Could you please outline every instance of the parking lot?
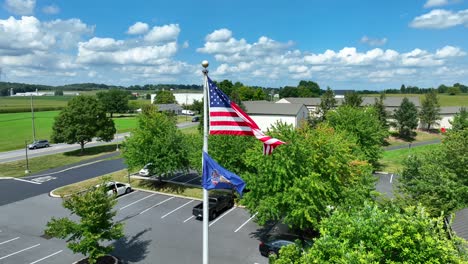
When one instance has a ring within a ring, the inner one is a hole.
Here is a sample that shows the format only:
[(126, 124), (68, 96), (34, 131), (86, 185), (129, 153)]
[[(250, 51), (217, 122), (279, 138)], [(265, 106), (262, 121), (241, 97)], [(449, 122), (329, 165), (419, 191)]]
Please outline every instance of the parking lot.
[[(115, 242), (115, 250), (113, 254), (121, 259), (123, 263), (202, 263), (202, 221), (195, 219), (192, 215), (192, 208), (201, 201), (143, 191), (135, 191), (129, 194), (118, 198), (116, 221), (121, 221), (125, 223), (125, 237)], [(60, 199), (51, 198), (46, 195), (40, 195), (28, 199), (0, 207), (0, 263), (72, 263), (82, 258), (82, 256), (72, 254), (66, 247), (65, 241), (56, 239), (49, 239), (42, 237), (46, 223), (52, 216), (59, 217), (68, 215), (68, 211), (62, 208)], [(258, 237), (260, 233), (259, 227), (253, 220), (253, 216), (243, 209), (238, 207), (232, 207), (210, 222), (209, 226), (209, 254), (211, 263), (268, 263), (267, 259), (261, 256), (258, 251)]]

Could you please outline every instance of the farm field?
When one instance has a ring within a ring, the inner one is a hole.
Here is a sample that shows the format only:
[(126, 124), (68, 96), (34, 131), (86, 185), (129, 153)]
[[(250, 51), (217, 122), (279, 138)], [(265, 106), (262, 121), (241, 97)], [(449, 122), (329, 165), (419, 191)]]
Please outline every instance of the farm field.
[[(439, 102), (441, 107), (452, 106), (468, 106), (468, 94), (462, 94), (453, 96), (446, 94), (438, 94)], [(424, 94), (386, 94), (387, 97), (419, 97), (420, 101), (421, 102), (424, 97)], [(380, 96), (375, 94), (371, 94), (369, 95), (365, 95), (363, 96), (375, 97)]]

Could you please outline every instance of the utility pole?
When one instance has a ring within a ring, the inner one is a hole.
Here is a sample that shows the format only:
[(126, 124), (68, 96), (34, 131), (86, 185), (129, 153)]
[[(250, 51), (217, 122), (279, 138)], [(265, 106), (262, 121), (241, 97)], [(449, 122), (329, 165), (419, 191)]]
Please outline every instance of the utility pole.
[(33, 141), (36, 141), (36, 136), (34, 116), (33, 98), (33, 96), (31, 93), (31, 99), (30, 101), (31, 105), (32, 121), (32, 125), (33, 137)]

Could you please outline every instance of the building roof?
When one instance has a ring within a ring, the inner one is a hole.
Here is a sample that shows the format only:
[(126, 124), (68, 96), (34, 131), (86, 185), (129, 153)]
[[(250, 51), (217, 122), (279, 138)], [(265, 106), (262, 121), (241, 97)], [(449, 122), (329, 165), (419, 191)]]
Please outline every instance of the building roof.
[(462, 107), (456, 106), (452, 106), (448, 107), (441, 107), (440, 110), (440, 114), (455, 114), (460, 112)]
[(182, 110), (182, 107), (176, 104), (156, 104), (157, 108), (158, 106), (159, 111), (173, 111), (177, 112)]
[[(304, 104), (307, 106), (316, 106), (320, 105), (321, 99), (322, 98), (315, 97), (301, 98), (289, 97), (287, 98), (282, 98), (285, 100), (291, 103), (299, 103)], [(384, 99), (384, 105), (388, 107), (399, 107), (404, 97), (397, 97), (389, 96)], [(377, 98), (378, 100), (378, 97), (362, 97), (363, 100), (362, 105), (371, 105), (375, 103), (375, 99)], [(419, 97), (406, 97), (410, 100), (409, 101), (414, 103), (416, 107), (420, 107), (420, 104)], [(344, 100), (345, 99), (339, 98), (335, 98), (336, 101), (338, 106), (341, 105)]]
[(468, 208), (465, 208), (456, 212), (455, 213), (455, 217), (453, 220), (452, 226), (451, 226), (453, 231), (455, 232), (457, 236), (461, 237), (468, 241)]
[(247, 114), (252, 114), (267, 115), (265, 114), (274, 115), (279, 115), (296, 116), (299, 112), (302, 107), (305, 107), (304, 104), (298, 104), (294, 103), (286, 104), (266, 102), (256, 101), (247, 101), (242, 103), (246, 108)]

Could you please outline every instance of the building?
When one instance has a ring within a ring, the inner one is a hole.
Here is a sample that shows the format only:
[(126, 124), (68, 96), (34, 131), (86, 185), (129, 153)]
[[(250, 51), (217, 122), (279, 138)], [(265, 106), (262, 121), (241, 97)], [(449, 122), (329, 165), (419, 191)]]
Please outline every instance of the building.
[(243, 103), (249, 116), (255, 121), (262, 131), (269, 129), (278, 122), (282, 122), (294, 126), (292, 127), (297, 127), (302, 123), (300, 122), (306, 121), (309, 115), (309, 112), (307, 108), (304, 104), (299, 104), (291, 103), (287, 104), (275, 103), (264, 101), (247, 101)]
[(176, 104), (156, 104), (158, 111), (163, 112), (171, 112), (178, 115), (181, 114), (182, 110), (182, 107)]
[[(201, 101), (203, 98), (203, 94), (201, 93), (175, 93), (172, 95), (174, 95), (176, 102), (179, 105), (192, 105), (194, 101), (194, 100)], [(156, 96), (156, 94), (151, 94), (151, 104), (153, 104)]]

